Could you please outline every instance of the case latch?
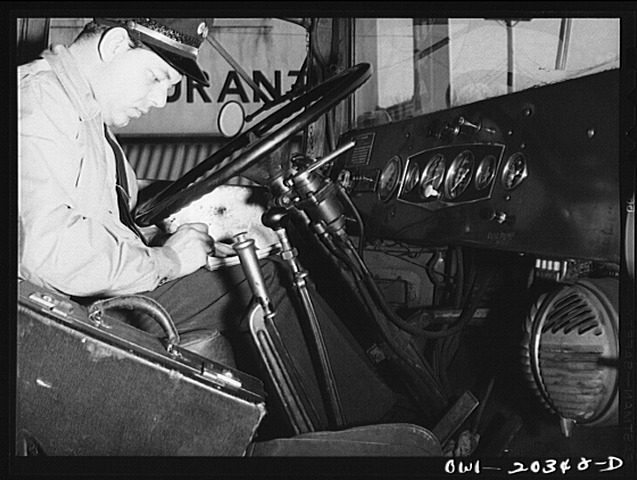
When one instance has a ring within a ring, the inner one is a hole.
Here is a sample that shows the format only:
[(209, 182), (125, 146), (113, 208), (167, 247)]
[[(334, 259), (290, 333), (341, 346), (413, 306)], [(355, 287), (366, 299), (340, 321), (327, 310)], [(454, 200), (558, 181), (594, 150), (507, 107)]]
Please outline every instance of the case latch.
[(53, 297), (49, 294), (40, 292), (34, 292), (28, 297), (31, 301), (49, 310), (54, 314), (66, 318), (73, 312), (73, 307), (71, 303), (67, 301)]

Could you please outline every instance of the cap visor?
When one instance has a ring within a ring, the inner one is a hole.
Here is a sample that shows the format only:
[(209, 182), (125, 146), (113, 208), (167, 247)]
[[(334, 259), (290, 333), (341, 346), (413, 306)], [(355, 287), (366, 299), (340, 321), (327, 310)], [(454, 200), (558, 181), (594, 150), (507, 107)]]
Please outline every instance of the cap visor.
[(195, 61), (169, 52), (155, 45), (144, 42), (146, 46), (152, 50), (179, 72), (204, 85), (205, 86), (210, 86), (210, 84), (203, 72)]

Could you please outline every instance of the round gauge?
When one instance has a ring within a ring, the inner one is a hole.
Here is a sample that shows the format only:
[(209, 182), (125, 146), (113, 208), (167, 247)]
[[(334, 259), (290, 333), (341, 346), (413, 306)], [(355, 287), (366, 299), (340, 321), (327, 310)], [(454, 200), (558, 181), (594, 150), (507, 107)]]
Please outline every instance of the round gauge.
[(414, 189), (418, 182), (420, 178), (420, 173), (419, 166), (415, 163), (411, 163), (407, 168), (404, 184), (404, 193), (408, 193)]
[(433, 196), (439, 196), (440, 194), (439, 190), (444, 178), (446, 164), (445, 157), (441, 154), (436, 154), (427, 164), (423, 172), (420, 185), (420, 196), (423, 198), (427, 198)]
[(509, 157), (505, 163), (502, 172), (502, 178), (501, 176), (502, 186), (507, 190), (512, 190), (521, 184), (528, 174), (527, 160), (524, 154), (517, 152)]
[(497, 158), (493, 155), (489, 155), (482, 159), (482, 160), (478, 166), (475, 177), (475, 186), (477, 190), (482, 190), (486, 188), (490, 185), (492, 181), (495, 176), (497, 163)]
[(378, 197), (382, 202), (388, 201), (395, 192), (399, 184), (402, 171), (401, 161), (399, 157), (395, 156), (394, 155), (384, 167), (380, 175), (377, 191)]
[(445, 190), (446, 196), (450, 199), (454, 199), (460, 196), (466, 189), (471, 182), (474, 166), (474, 157), (473, 153), (467, 150), (458, 155), (452, 162), (449, 167), (445, 181)]

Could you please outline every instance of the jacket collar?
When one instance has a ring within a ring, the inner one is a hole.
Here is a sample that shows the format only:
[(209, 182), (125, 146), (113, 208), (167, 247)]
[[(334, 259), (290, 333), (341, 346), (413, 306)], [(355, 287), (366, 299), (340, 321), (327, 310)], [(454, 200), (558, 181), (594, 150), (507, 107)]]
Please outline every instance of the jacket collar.
[(88, 81), (79, 68), (76, 60), (67, 48), (62, 45), (54, 45), (50, 49), (43, 52), (42, 56), (50, 65), (70, 99), (82, 120), (89, 120), (93, 119), (100, 114), (100, 108), (89, 84)]

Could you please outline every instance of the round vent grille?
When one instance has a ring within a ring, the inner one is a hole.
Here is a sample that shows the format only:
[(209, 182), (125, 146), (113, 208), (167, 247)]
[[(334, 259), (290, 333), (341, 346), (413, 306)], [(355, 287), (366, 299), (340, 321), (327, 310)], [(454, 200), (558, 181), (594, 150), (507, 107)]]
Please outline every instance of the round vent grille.
[(616, 306), (618, 302), (618, 280), (608, 279), (582, 280), (575, 284), (562, 286), (554, 291), (540, 296), (530, 311), (525, 324), (525, 338), (523, 344), (523, 361), (529, 380), (543, 403), (553, 412), (563, 418), (580, 424), (595, 425), (616, 423), (618, 368), (618, 320)]

